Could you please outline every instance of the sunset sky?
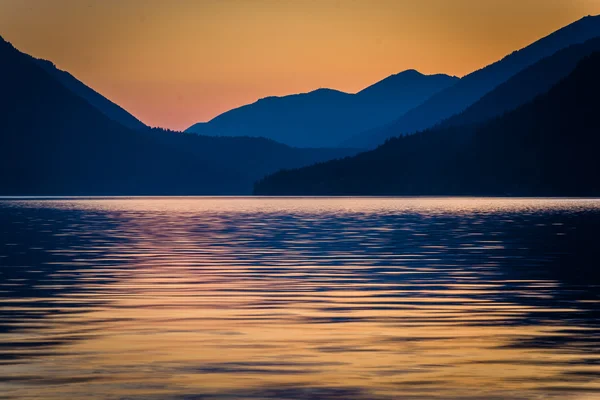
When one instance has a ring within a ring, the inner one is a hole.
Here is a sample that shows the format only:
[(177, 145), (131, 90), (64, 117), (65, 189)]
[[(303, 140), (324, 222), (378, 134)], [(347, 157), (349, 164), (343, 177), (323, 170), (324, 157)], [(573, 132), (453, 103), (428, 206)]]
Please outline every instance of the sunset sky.
[(600, 0), (258, 0), (0, 0), (0, 34), (22, 51), (51, 61), (122, 106), (149, 125), (183, 130), (195, 122), (208, 120), (222, 112), (269, 95), (281, 95), (327, 87), (354, 92), (391, 74), (413, 68), (425, 73), (444, 73), (461, 76), (486, 65), (585, 15), (600, 14)]

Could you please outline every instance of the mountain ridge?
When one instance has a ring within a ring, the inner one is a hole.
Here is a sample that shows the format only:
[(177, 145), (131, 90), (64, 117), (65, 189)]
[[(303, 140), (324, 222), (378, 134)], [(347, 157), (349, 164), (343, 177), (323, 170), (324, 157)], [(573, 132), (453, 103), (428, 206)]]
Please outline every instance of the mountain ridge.
[(376, 149), (340, 160), (326, 162), (294, 170), (278, 172), (256, 183), (254, 193), (261, 195), (430, 195), (595, 196), (600, 195), (600, 181), (596, 178), (600, 170), (600, 159), (596, 155), (600, 142), (600, 118), (596, 112), (600, 105), (600, 74), (600, 52), (594, 52), (579, 63), (572, 73), (552, 87), (549, 92), (538, 96), (532, 101), (512, 111), (481, 124), (431, 129), (416, 134), (394, 138)]
[(533, 100), (537, 96), (547, 92), (562, 79), (569, 75), (577, 66), (581, 60), (593, 53), (600, 51), (600, 36), (580, 44), (576, 44), (560, 50), (552, 55), (541, 60), (523, 70), (485, 95), (462, 112), (443, 121), (437, 127), (457, 126), (480, 123), (492, 118), (499, 116)]
[(3, 90), (0, 94), (0, 168), (6, 173), (0, 174), (0, 195), (155, 195), (248, 194), (254, 181), (264, 175), (285, 167), (305, 165), (323, 160), (351, 154), (355, 150), (333, 149), (296, 149), (271, 141), (252, 138), (214, 138), (150, 128), (142, 130), (130, 129), (111, 119), (67, 88), (46, 71), (30, 56), (18, 50), (4, 39), (0, 43), (0, 86)]
[(100, 111), (112, 120), (132, 129), (145, 129), (147, 126), (120, 106), (85, 84), (68, 72), (60, 69), (51, 61), (34, 57), (28, 54), (21, 52), (17, 49), (0, 34), (0, 43), (7, 45), (24, 55), (28, 57), (36, 63), (45, 71), (65, 87)]
[[(280, 96), (270, 96), (257, 101), (225, 112), (207, 122), (196, 123), (185, 131), (214, 136), (240, 136), (267, 137), (289, 145), (304, 147), (322, 147), (338, 145), (341, 136), (346, 137), (368, 126), (378, 126), (383, 122), (393, 119), (407, 109), (423, 101), (432, 94), (455, 83), (459, 78), (441, 74), (425, 75), (413, 70), (408, 70), (388, 77), (353, 94), (327, 88), (320, 88), (309, 92)], [(393, 86), (393, 90), (382, 90), (382, 85)], [(399, 85), (405, 87), (404, 93), (398, 90)]]
[(147, 126), (126, 110), (117, 104), (90, 87), (86, 85), (70, 73), (60, 69), (52, 62), (44, 59), (32, 57), (38, 65), (40, 65), (46, 72), (50, 74), (68, 89), (89, 103), (112, 120), (117, 122), (128, 128), (135, 129), (145, 129)]
[(600, 16), (587, 16), (561, 28), (517, 51), (510, 53), (494, 63), (473, 72), (463, 77), (454, 85), (434, 95), (420, 105), (408, 111), (402, 116), (393, 122), (377, 128), (364, 131), (345, 141), (341, 142), (341, 146), (346, 146), (362, 148), (373, 148), (382, 143), (388, 138), (400, 135), (410, 134), (420, 130), (430, 128), (450, 117), (463, 111), (499, 85), (506, 81), (519, 72), (544, 58), (549, 56), (562, 49), (574, 44), (582, 43), (590, 39), (600, 36)]

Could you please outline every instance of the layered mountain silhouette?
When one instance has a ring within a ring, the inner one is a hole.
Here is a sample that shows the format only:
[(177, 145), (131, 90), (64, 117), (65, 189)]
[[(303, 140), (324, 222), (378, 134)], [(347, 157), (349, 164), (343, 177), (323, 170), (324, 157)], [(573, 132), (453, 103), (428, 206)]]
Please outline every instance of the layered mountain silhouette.
[(303, 147), (321, 147), (334, 146), (362, 131), (391, 122), (405, 112), (423, 102), (434, 94), (456, 83), (458, 78), (445, 75), (424, 75), (414, 70), (409, 70), (389, 77), (355, 94), (351, 94), (329, 89), (319, 89), (308, 93), (277, 97), (268, 97), (251, 104), (234, 109), (218, 116), (209, 122), (196, 124), (186, 130), (188, 132), (214, 136), (239, 136), (266, 137), (289, 145)]
[(465, 125), (479, 123), (503, 114), (529, 102), (539, 95), (545, 93), (562, 79), (571, 73), (580, 61), (592, 53), (600, 51), (600, 38), (595, 38), (584, 43), (571, 46), (545, 58), (520, 72), (490, 92), (463, 112), (443, 121), (439, 126), (444, 127)]
[(382, 143), (388, 138), (404, 134), (409, 134), (432, 127), (446, 119), (461, 112), (480, 99), (486, 94), (524, 69), (564, 48), (587, 41), (600, 35), (600, 16), (588, 16), (551, 34), (528, 46), (507, 56), (499, 61), (464, 77), (454, 85), (434, 95), (422, 104), (410, 110), (394, 122), (383, 127), (362, 132), (351, 139), (342, 143), (344, 147), (373, 148)]
[(130, 129), (113, 120), (65, 84), (56, 71), (48, 73), (48, 66), (17, 50), (0, 37), (0, 169), (0, 195), (67, 195), (170, 194), (243, 194), (251, 191), (252, 182), (264, 175), (284, 167), (304, 165), (348, 154), (348, 150), (296, 149), (265, 139), (243, 138), (215, 138), (153, 129)]
[(69, 73), (59, 69), (50, 61), (42, 59), (38, 59), (31, 57), (34, 61), (61, 84), (74, 93), (85, 100), (94, 107), (112, 120), (117, 122), (126, 127), (133, 129), (143, 129), (147, 126), (124, 109), (119, 106), (84, 84)]
[(600, 195), (600, 158), (598, 152), (600, 141), (600, 73), (600, 53), (596, 52), (579, 63), (573, 72), (546, 93), (537, 97), (532, 101), (500, 117), (478, 124), (440, 128), (392, 139), (375, 150), (344, 159), (290, 171), (279, 172), (257, 183), (254, 190), (256, 194), (299, 195), (521, 195), (550, 196), (554, 195), (593, 196)]
[[(108, 195), (249, 194), (254, 181), (256, 194), (299, 195), (600, 195), (600, 184), (594, 180), (600, 163), (595, 161), (600, 122), (593, 112), (598, 108), (599, 77), (593, 72), (600, 64), (600, 17), (586, 17), (491, 65), (460, 79), (444, 75), (425, 75), (413, 70), (391, 76), (353, 95), (329, 89), (282, 97), (269, 97), (222, 114), (208, 123), (196, 124), (185, 133), (148, 128), (128, 112), (50, 62), (21, 53), (0, 37), (0, 165), (0, 195)], [(386, 140), (380, 148), (357, 155), (351, 147), (326, 148), (339, 143), (356, 148), (369, 147)], [(276, 140), (303, 148), (291, 147)]]

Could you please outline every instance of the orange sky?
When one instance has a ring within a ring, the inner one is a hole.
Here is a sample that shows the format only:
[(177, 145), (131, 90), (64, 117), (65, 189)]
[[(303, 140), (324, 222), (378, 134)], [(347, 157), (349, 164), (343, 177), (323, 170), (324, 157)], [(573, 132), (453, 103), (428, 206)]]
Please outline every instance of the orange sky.
[(24, 52), (50, 60), (125, 108), (149, 125), (183, 129), (195, 122), (207, 120), (226, 110), (269, 95), (281, 95), (327, 87), (353, 92), (394, 73), (413, 68), (425, 73), (445, 73), (461, 76), (483, 66), (585, 15), (600, 14), (600, 0), (0, 0), (0, 35)]

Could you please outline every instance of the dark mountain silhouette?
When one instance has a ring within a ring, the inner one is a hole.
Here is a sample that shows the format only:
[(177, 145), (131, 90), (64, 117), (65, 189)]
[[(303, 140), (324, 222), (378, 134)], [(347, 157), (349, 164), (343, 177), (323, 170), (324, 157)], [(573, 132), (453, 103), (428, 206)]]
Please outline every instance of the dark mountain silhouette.
[(119, 106), (95, 91), (78, 80), (68, 72), (60, 70), (51, 62), (46, 60), (33, 58), (36, 63), (63, 85), (77, 95), (82, 98), (109, 118), (121, 124), (126, 127), (133, 129), (142, 129), (147, 127), (143, 123)]
[(555, 195), (592, 196), (600, 195), (600, 158), (598, 152), (600, 141), (600, 73), (600, 53), (595, 53), (582, 61), (571, 74), (543, 95), (509, 113), (481, 124), (440, 128), (392, 139), (375, 150), (344, 159), (290, 171), (279, 172), (257, 183), (254, 190), (256, 194), (297, 195), (534, 195), (551, 196)]
[(242, 194), (251, 192), (252, 182), (265, 174), (290, 165), (297, 166), (348, 154), (348, 150), (296, 149), (264, 139), (238, 138), (215, 138), (153, 129), (137, 130), (129, 129), (110, 119), (82, 98), (65, 87), (29, 56), (20, 52), (0, 37), (0, 157), (0, 195), (63, 195), (170, 194)]
[[(148, 134), (154, 142), (159, 144), (165, 148), (190, 155), (195, 159), (210, 163), (217, 168), (214, 173), (218, 172), (218, 168), (233, 169), (243, 178), (242, 183), (235, 186), (235, 194), (251, 194), (253, 183), (258, 179), (281, 169), (305, 166), (324, 161), (346, 157), (358, 153), (358, 149), (330, 148), (296, 148), (285, 145), (270, 139), (249, 137), (215, 137), (178, 132), (168, 131), (158, 128), (148, 129)], [(222, 194), (219, 190), (211, 194)]]
[(251, 104), (234, 109), (218, 116), (209, 122), (196, 124), (185, 131), (214, 136), (242, 136), (265, 137), (290, 145), (304, 147), (317, 147), (336, 146), (342, 141), (362, 131), (390, 122), (411, 108), (421, 103), (435, 93), (454, 84), (458, 78), (441, 75), (424, 75), (412, 69), (389, 77), (355, 94), (351, 94), (329, 89), (319, 89), (312, 92), (281, 97), (268, 97)]
[(439, 126), (444, 127), (465, 125), (479, 123), (503, 114), (531, 101), (538, 95), (545, 93), (574, 70), (580, 61), (591, 54), (600, 51), (600, 38), (595, 38), (584, 43), (571, 46), (545, 58), (520, 72), (490, 92), (463, 112), (443, 121)]
[(436, 94), (422, 104), (411, 110), (389, 125), (363, 132), (342, 144), (347, 147), (373, 148), (382, 143), (388, 138), (404, 134), (409, 134), (432, 127), (455, 114), (460, 113), (502, 83), (524, 69), (566, 47), (583, 42), (600, 36), (600, 16), (589, 16), (569, 25), (526, 47), (509, 55), (497, 62), (464, 77), (454, 85)]

